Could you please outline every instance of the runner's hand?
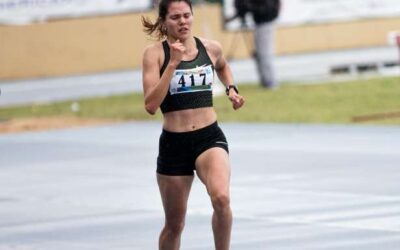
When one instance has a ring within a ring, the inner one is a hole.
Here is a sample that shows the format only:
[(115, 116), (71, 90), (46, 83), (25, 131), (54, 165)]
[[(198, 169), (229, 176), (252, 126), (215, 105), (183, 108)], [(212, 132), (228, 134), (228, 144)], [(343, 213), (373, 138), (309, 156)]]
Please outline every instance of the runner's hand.
[(173, 64), (178, 65), (182, 60), (186, 49), (179, 39), (178, 38), (175, 42), (170, 45), (170, 62), (175, 63)]
[(229, 99), (232, 103), (232, 106), (234, 110), (236, 110), (240, 108), (244, 105), (245, 101), (244, 97), (240, 95), (233, 91), (231, 91), (231, 93), (229, 95)]

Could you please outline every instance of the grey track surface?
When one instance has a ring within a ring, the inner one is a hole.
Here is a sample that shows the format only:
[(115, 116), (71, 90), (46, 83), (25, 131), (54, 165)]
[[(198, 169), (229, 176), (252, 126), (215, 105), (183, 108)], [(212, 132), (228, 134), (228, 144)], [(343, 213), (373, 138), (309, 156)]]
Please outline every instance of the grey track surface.
[[(321, 125), (285, 125), (221, 123), (230, 143), (232, 171), (232, 205), (234, 213), (234, 224), (232, 240), (232, 250), (306, 250), (310, 249), (329, 250), (396, 250), (400, 249), (400, 127)], [(162, 209), (155, 178), (155, 161), (161, 124), (157, 122), (131, 122), (105, 126), (14, 134), (0, 135), (0, 250), (140, 250), (157, 249), (158, 234), (163, 222)], [(211, 207), (203, 185), (196, 179), (190, 196), (186, 227), (183, 236), (182, 249), (195, 250), (213, 249), (210, 221)]]

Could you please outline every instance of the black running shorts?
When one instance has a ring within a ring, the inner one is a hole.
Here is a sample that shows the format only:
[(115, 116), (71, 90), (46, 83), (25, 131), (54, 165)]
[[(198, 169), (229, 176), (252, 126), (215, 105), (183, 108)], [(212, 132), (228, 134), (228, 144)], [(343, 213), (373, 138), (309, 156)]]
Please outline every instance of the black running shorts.
[(208, 126), (197, 130), (186, 132), (171, 132), (163, 130), (160, 136), (159, 143), (159, 154), (157, 160), (157, 173), (165, 175), (179, 176), (180, 175), (193, 175), (195, 168), (195, 161), (200, 154), (213, 147), (219, 147), (225, 149), (229, 154), (228, 144), (225, 136), (223, 132), (216, 122)]

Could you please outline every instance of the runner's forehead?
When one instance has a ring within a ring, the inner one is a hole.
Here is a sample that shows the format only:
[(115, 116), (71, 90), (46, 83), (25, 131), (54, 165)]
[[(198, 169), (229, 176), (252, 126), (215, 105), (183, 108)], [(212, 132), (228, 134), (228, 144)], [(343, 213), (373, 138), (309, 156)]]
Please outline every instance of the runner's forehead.
[(172, 16), (173, 15), (181, 15), (190, 14), (192, 13), (189, 5), (186, 3), (182, 1), (178, 2), (174, 2), (169, 5), (168, 11), (168, 15)]

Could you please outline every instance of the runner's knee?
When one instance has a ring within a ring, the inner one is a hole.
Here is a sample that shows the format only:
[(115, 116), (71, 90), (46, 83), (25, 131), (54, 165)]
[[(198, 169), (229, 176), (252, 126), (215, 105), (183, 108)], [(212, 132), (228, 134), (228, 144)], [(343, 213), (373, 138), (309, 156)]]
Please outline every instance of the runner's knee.
[(165, 229), (170, 233), (176, 235), (177, 235), (181, 234), (184, 228), (185, 222), (183, 221), (167, 221), (165, 225)]
[(220, 211), (225, 211), (225, 210), (230, 208), (230, 199), (229, 195), (225, 194), (219, 194), (211, 197), (212, 203), (214, 208), (217, 212)]

